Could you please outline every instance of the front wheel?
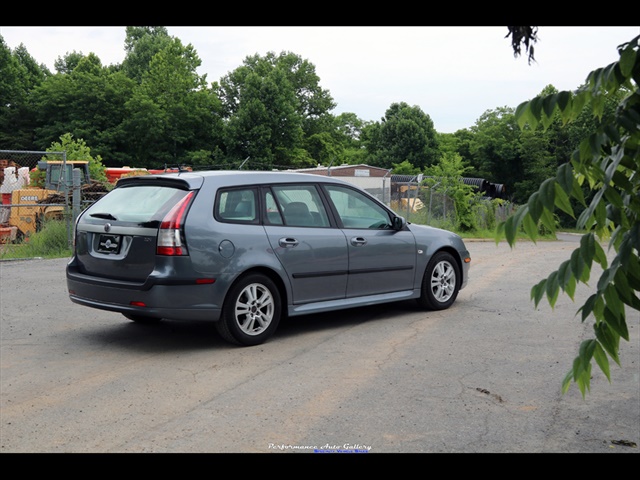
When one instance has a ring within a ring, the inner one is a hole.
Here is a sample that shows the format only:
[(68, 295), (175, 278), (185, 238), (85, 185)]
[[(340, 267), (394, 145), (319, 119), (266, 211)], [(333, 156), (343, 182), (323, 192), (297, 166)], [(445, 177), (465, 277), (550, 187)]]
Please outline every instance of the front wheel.
[(276, 331), (281, 315), (281, 301), (279, 291), (274, 282), (266, 276), (261, 274), (250, 274), (240, 279), (229, 291), (225, 300), (221, 318), (216, 324), (217, 331), (226, 341), (244, 346), (251, 346), (263, 343)]
[(454, 302), (457, 297), (460, 287), (461, 276), (458, 264), (453, 256), (447, 252), (438, 252), (432, 257), (427, 266), (423, 279), (421, 289), (421, 296), (417, 301), (422, 307), (434, 310), (441, 310), (449, 308)]

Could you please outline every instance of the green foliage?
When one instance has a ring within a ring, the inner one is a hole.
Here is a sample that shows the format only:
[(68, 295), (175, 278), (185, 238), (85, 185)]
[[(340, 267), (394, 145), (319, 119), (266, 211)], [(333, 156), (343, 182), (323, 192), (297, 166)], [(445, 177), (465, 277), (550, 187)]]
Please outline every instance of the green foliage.
[(395, 163), (406, 161), (419, 168), (423, 169), (436, 163), (440, 154), (437, 135), (431, 118), (416, 106), (411, 107), (404, 102), (392, 104), (386, 112), (382, 122), (369, 124), (364, 127), (362, 132), (364, 145), (368, 153), (368, 164), (389, 169)]
[[(94, 158), (91, 154), (91, 150), (83, 139), (74, 139), (72, 134), (66, 133), (60, 137), (61, 142), (53, 142), (46, 152), (66, 152), (66, 160), (80, 160), (89, 162), (89, 174), (92, 180), (102, 182), (107, 182), (105, 169), (100, 156)], [(56, 155), (49, 158), (47, 156), (43, 159), (60, 160), (60, 157)]]
[(468, 168), (463, 165), (462, 158), (456, 154), (445, 153), (435, 165), (425, 169), (425, 174), (431, 177), (424, 182), (432, 184), (449, 197), (453, 199), (456, 216), (456, 230), (467, 231), (471, 231), (477, 229), (477, 218), (474, 214), (473, 206), (477, 200), (477, 196), (473, 191), (473, 187), (462, 182), (461, 180)]
[(350, 137), (358, 126), (354, 119), (345, 117), (336, 122), (327, 112), (336, 106), (328, 92), (321, 88), (313, 64), (292, 53), (284, 52), (278, 55), (269, 51), (265, 56), (254, 55), (246, 58), (243, 65), (221, 79), (220, 84), (214, 84), (214, 91), (220, 100), (225, 127), (223, 141), (228, 159), (251, 158), (252, 168), (299, 167), (315, 166), (319, 163), (329, 164), (333, 158), (341, 158), (344, 145), (350, 146)]
[(500, 202), (499, 198), (492, 200), (476, 201), (472, 206), (472, 210), (475, 221), (476, 229), (478, 229), (494, 231), (497, 225), (496, 221), (496, 203)]
[[(558, 209), (576, 219), (577, 228), (588, 231), (582, 237), (580, 245), (559, 268), (532, 288), (531, 297), (537, 306), (545, 295), (552, 308), (561, 290), (573, 300), (577, 283), (589, 281), (594, 263), (602, 269), (595, 291), (579, 309), (582, 322), (592, 318), (595, 338), (583, 342), (571, 369), (563, 381), (563, 393), (574, 381), (584, 396), (590, 388), (591, 366), (593, 360), (610, 381), (609, 358), (619, 365), (619, 339), (629, 340), (626, 316), (626, 309), (640, 311), (640, 258), (640, 176), (640, 95), (638, 88), (640, 77), (639, 36), (618, 47), (619, 60), (588, 75), (586, 83), (575, 92), (556, 92), (522, 103), (515, 111), (520, 128), (550, 127), (557, 113), (565, 125), (577, 118), (586, 106), (598, 121), (598, 126), (572, 154), (571, 161), (560, 166), (555, 175), (544, 181), (514, 215), (499, 225), (497, 233), (505, 236), (511, 246), (515, 244), (517, 231), (522, 226), (529, 237), (535, 240), (539, 221), (549, 231), (555, 231), (554, 211)], [(607, 114), (605, 107), (607, 98), (613, 97), (620, 99), (613, 114)], [(610, 264), (601, 243), (606, 241), (615, 254)], [(574, 214), (571, 198), (585, 207), (579, 217)], [(586, 185), (593, 195), (587, 203), (582, 187)]]
[(160, 42), (162, 46), (150, 59), (147, 70), (142, 73), (139, 85), (134, 88), (132, 96), (126, 103), (127, 116), (123, 120), (123, 127), (135, 142), (132, 166), (149, 167), (153, 165), (177, 164), (192, 156), (192, 152), (199, 152), (198, 157), (202, 157), (202, 152), (208, 150), (212, 156), (215, 129), (220, 126), (220, 120), (216, 113), (220, 108), (219, 102), (211, 90), (207, 88), (205, 77), (198, 75), (196, 69), (202, 63), (191, 45), (185, 46), (177, 39)]
[(399, 163), (394, 163), (392, 166), (392, 171), (394, 175), (411, 175), (416, 176), (420, 174), (421, 172), (420, 168), (414, 166), (407, 160)]

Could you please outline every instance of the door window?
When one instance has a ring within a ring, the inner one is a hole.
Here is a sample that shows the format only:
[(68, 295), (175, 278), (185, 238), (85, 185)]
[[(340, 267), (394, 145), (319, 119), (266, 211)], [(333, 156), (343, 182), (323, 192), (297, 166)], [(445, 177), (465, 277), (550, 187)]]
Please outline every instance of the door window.
[(391, 220), (388, 213), (385, 209), (370, 198), (355, 190), (345, 187), (339, 186), (327, 185), (326, 188), (333, 204), (344, 228), (386, 229), (391, 228)]
[(329, 222), (327, 214), (317, 189), (312, 185), (281, 185), (272, 187), (276, 199), (280, 207), (284, 220), (285, 225), (289, 226), (312, 227), (329, 227)]

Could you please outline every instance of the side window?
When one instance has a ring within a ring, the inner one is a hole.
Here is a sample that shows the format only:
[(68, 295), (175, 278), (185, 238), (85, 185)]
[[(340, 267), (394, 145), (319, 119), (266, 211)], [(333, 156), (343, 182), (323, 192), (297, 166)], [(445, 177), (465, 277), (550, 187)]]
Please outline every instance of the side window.
[(267, 191), (265, 195), (266, 219), (268, 223), (276, 225), (283, 225), (283, 220), (279, 210), (275, 199), (271, 191)]
[(391, 228), (391, 221), (390, 216), (386, 210), (370, 198), (358, 191), (340, 186), (326, 185), (326, 189), (333, 204), (342, 222), (344, 228), (353, 228), (382, 229)]
[(327, 227), (330, 225), (327, 214), (316, 187), (312, 185), (277, 185), (272, 187), (276, 200), (279, 205), (284, 218), (284, 224), (288, 226)]
[(220, 192), (216, 201), (214, 215), (221, 221), (254, 223), (257, 218), (257, 206), (256, 193), (254, 189), (236, 189), (234, 190), (225, 190)]

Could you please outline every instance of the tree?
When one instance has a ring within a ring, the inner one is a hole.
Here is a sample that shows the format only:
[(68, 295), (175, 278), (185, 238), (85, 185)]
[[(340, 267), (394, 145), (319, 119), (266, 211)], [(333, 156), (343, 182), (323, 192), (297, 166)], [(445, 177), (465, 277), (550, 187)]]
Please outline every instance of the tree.
[(54, 63), (54, 66), (57, 72), (63, 74), (69, 74), (77, 67), (80, 62), (85, 56), (80, 52), (72, 51), (74, 52), (69, 52), (62, 57), (58, 57)]
[(369, 156), (368, 163), (385, 168), (390, 168), (395, 163), (406, 161), (421, 169), (430, 166), (437, 161), (439, 154), (437, 135), (431, 118), (417, 106), (411, 107), (405, 102), (392, 104), (386, 111), (381, 123), (373, 123), (363, 128), (363, 140)]
[[(103, 182), (107, 181), (105, 170), (101, 157), (99, 155), (94, 157), (91, 153), (91, 150), (83, 139), (74, 139), (72, 134), (68, 133), (60, 136), (60, 142), (52, 142), (51, 146), (47, 148), (46, 152), (66, 152), (66, 158), (69, 160), (84, 160), (89, 162), (89, 175), (92, 180)], [(60, 160), (57, 155), (51, 159)]]
[(50, 76), (31, 92), (30, 104), (37, 116), (38, 126), (35, 130), (35, 141), (38, 148), (42, 150), (66, 133), (71, 133), (77, 138), (82, 138), (91, 146), (95, 153), (102, 156), (111, 165), (128, 165), (127, 131), (122, 128), (122, 123), (127, 116), (125, 105), (133, 93), (134, 82), (120, 72), (115, 72), (102, 66), (101, 60), (92, 53), (78, 60), (70, 73), (60, 73)]
[(202, 63), (191, 45), (183, 46), (179, 39), (173, 39), (168, 43), (164, 42), (165, 46), (152, 57), (147, 70), (143, 72), (140, 84), (134, 88), (132, 96), (126, 103), (127, 115), (123, 122), (124, 127), (129, 134), (133, 159), (132, 166), (147, 167), (188, 163), (197, 158), (199, 163), (206, 163), (206, 156), (211, 157), (215, 129), (220, 126), (219, 117), (220, 106), (215, 95), (206, 85), (206, 77), (198, 75), (196, 69)]
[[(265, 57), (256, 55), (247, 57), (242, 65), (213, 85), (222, 103), (223, 115), (227, 126), (225, 143), (229, 160), (241, 160), (250, 156), (253, 168), (296, 167), (313, 166), (338, 154), (339, 149), (325, 132), (331, 133), (334, 125), (329, 112), (335, 105), (328, 92), (319, 86), (319, 79), (312, 64), (292, 53), (282, 52), (279, 56), (270, 51)], [(316, 159), (313, 154), (321, 156)]]
[(12, 52), (6, 45), (2, 37), (0, 36), (0, 93), (0, 148), (14, 150), (20, 149), (29, 150), (35, 150), (33, 131), (37, 124), (34, 112), (29, 103), (30, 92), (44, 81), (51, 73), (42, 65), (38, 65), (28, 53), (25, 46), (21, 44)]
[(156, 54), (172, 42), (172, 37), (169, 36), (166, 27), (142, 27), (126, 26), (125, 49), (126, 55), (122, 65), (122, 70), (126, 75), (137, 83), (141, 83), (143, 75), (149, 68), (151, 61)]
[[(539, 222), (554, 233), (553, 212), (558, 209), (574, 217), (571, 198), (583, 204), (585, 209), (577, 218), (577, 227), (586, 230), (577, 249), (550, 275), (532, 287), (531, 297), (537, 306), (544, 296), (553, 308), (560, 290), (573, 299), (577, 283), (589, 281), (594, 262), (603, 270), (597, 282), (596, 290), (578, 310), (582, 321), (593, 321), (594, 337), (584, 341), (563, 383), (563, 393), (575, 382), (584, 397), (589, 388), (593, 360), (611, 382), (609, 358), (619, 365), (620, 338), (629, 341), (626, 309), (640, 311), (640, 258), (640, 100), (640, 58), (638, 37), (618, 46), (619, 60), (590, 73), (584, 85), (573, 92), (563, 91), (537, 97), (518, 106), (516, 116), (520, 128), (549, 128), (557, 111), (565, 124), (575, 120), (587, 106), (597, 121), (597, 127), (572, 154), (571, 160), (558, 168), (555, 177), (549, 177), (518, 211), (498, 227), (498, 236), (504, 235), (511, 246), (515, 244), (517, 231), (522, 227), (529, 237), (535, 241)], [(606, 99), (617, 95), (621, 97), (614, 114), (605, 114)], [(608, 242), (615, 255), (609, 264), (601, 242)], [(594, 194), (587, 204), (582, 189), (584, 185)]]
[(496, 109), (485, 111), (470, 130), (474, 136), (469, 140), (470, 164), (477, 176), (493, 182), (505, 184), (508, 192), (514, 192), (514, 184), (524, 179), (524, 163), (521, 156), (521, 133), (516, 123), (513, 109), (506, 107), (500, 107)]

